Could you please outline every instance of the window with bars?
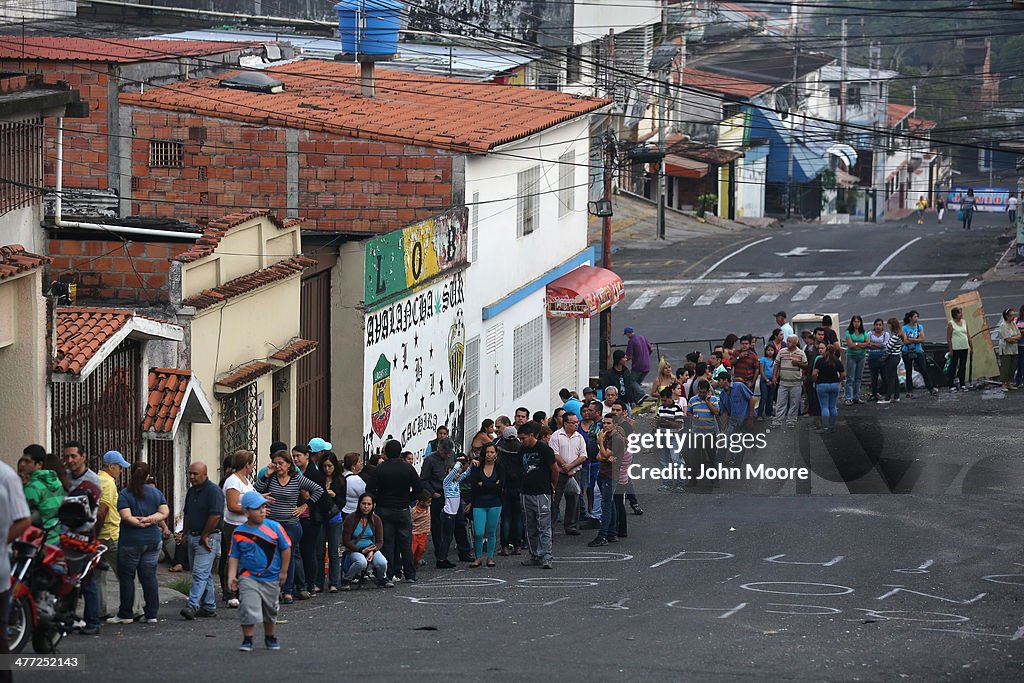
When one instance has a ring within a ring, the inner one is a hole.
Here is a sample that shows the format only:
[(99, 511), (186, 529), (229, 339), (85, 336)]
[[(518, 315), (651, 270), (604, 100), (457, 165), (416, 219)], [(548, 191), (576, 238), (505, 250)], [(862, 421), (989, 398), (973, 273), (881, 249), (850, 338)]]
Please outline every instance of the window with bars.
[(221, 458), (233, 453), (237, 450), (249, 450), (255, 452), (257, 448), (257, 404), (256, 383), (251, 384), (228, 395), (221, 399), (221, 426), (220, 430), (221, 440)]
[(570, 150), (559, 156), (558, 180), (559, 218), (572, 213), (575, 209), (574, 202), (575, 186), (575, 150)]
[(469, 210), (470, 230), (470, 262), (474, 263), (478, 260), (479, 244), (479, 192), (472, 193), (472, 202)]
[(529, 169), (519, 172), (517, 177), (518, 215), (517, 225), (518, 227), (517, 236), (521, 237), (531, 234), (537, 229), (539, 220), (539, 203), (540, 167), (536, 166)]
[(582, 45), (575, 45), (568, 48), (566, 54), (566, 83), (575, 83), (582, 80)]
[(43, 131), (42, 118), (37, 118), (23, 121), (0, 123), (0, 214), (40, 200), (43, 194), (42, 158)]
[(150, 142), (149, 153), (149, 167), (174, 167), (179, 168), (183, 166), (184, 154), (184, 143), (177, 141), (155, 140)]
[(543, 378), (543, 359), (544, 317), (541, 316), (515, 328), (513, 340), (513, 392), (514, 400), (518, 399), (531, 390), (541, 385)]
[(466, 365), (466, 377), (465, 381), (466, 401), (465, 407), (467, 428), (465, 432), (466, 442), (463, 446), (467, 452), (470, 450), (475, 433), (480, 421), (480, 337), (477, 336), (467, 342), (465, 359)]

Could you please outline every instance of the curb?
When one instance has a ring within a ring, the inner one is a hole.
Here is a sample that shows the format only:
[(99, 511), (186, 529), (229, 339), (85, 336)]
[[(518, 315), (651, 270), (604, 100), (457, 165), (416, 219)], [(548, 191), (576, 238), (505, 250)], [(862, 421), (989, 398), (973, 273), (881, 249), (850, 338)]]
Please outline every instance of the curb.
[(1014, 265), (1011, 261), (1016, 252), (1016, 240), (1011, 240), (1009, 245), (995, 265), (983, 273), (979, 279), (986, 281), (996, 282), (1001, 281), (1024, 281), (1024, 265)]

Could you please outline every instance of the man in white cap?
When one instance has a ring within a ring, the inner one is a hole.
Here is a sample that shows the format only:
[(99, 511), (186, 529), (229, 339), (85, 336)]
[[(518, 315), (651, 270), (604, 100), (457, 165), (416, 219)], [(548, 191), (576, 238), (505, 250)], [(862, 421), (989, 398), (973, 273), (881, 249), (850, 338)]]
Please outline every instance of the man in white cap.
[[(117, 558), (121, 519), (117, 508), (118, 492), (117, 482), (121, 476), (123, 471), (130, 468), (130, 464), (119, 451), (112, 450), (105, 453), (102, 459), (103, 464), (98, 474), (101, 486), (101, 494), (97, 514), (98, 540), (108, 548), (103, 558), (117, 579), (118, 556)], [(121, 619), (116, 616), (117, 600), (116, 595), (113, 606), (108, 603), (108, 583), (104, 574), (96, 574), (96, 583), (99, 599), (101, 618), (112, 624), (129, 623), (143, 617), (141, 585), (136, 587), (132, 609), (133, 619)]]

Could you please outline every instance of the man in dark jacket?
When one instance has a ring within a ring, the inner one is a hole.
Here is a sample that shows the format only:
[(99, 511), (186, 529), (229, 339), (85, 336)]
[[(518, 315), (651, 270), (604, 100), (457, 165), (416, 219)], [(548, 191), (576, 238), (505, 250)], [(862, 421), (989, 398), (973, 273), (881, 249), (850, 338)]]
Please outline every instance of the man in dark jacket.
[(601, 387), (613, 386), (618, 389), (620, 398), (626, 400), (631, 404), (635, 404), (643, 398), (643, 392), (633, 379), (630, 369), (626, 366), (626, 352), (620, 349), (613, 352), (613, 366), (607, 369), (601, 376)]
[(410, 511), (410, 502), (416, 499), (420, 491), (420, 480), (414, 468), (402, 458), (402, 446), (397, 440), (389, 440), (384, 447), (384, 453), (387, 459), (379, 464), (367, 485), (367, 492), (374, 496), (377, 506), (376, 513), (382, 522), (384, 542), (382, 551), (389, 562), (385, 586), (393, 587), (395, 575), (401, 565), (405, 581), (413, 584), (416, 580), (416, 566), (413, 560), (412, 545), (412, 525)]
[(505, 477), (500, 528), (499, 555), (519, 555), (522, 543), (522, 510), (521, 505), (522, 467), (519, 455), (520, 444), (516, 427), (506, 426), (496, 442), (499, 462), (502, 466)]
[[(443, 482), (452, 464), (452, 456), (455, 448), (453, 440), (445, 438), (437, 440), (437, 450), (424, 459), (420, 477), (422, 490), (431, 493), (431, 536), (438, 568), (448, 568), (449, 562), (441, 559), (442, 529), (442, 513), (445, 504)], [(455, 536), (460, 562), (473, 562), (474, 558), (465, 525), (464, 504), (460, 502), (455, 522)]]

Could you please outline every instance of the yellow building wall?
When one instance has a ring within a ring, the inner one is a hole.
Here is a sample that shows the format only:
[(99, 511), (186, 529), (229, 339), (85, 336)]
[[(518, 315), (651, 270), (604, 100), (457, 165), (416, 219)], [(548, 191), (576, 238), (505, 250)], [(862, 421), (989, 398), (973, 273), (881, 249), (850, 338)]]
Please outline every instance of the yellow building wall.
[(1, 459), (14, 467), (25, 446), (35, 443), (50, 447), (47, 427), (46, 354), (46, 329), (45, 300), (41, 294), (41, 270), (0, 282), (0, 443), (4, 444)]

